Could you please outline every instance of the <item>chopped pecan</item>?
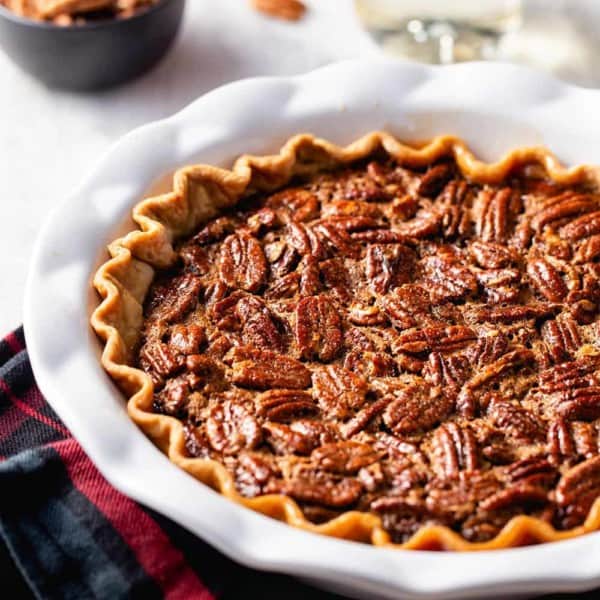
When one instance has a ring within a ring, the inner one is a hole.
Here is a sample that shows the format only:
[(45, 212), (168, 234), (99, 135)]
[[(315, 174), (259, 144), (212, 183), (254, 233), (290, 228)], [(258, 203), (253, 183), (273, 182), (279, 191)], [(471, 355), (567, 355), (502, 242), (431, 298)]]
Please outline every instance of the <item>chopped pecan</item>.
[(348, 314), (348, 320), (355, 325), (368, 326), (385, 325), (387, 322), (387, 316), (375, 305), (366, 305), (355, 302), (349, 307)]
[(267, 262), (262, 248), (259, 242), (252, 236), (238, 233), (228, 236), (221, 245), (218, 261), (219, 274), (222, 281), (232, 288), (239, 288), (251, 292), (257, 291), (266, 283), (267, 269)]
[(323, 206), (322, 217), (367, 217), (373, 219), (378, 220), (382, 217), (382, 213), (380, 209), (377, 205), (358, 200), (332, 200)]
[(324, 296), (314, 296), (301, 299), (296, 310), (296, 339), (302, 356), (307, 359), (315, 358), (326, 362), (332, 360), (338, 354), (343, 344), (342, 321), (334, 305)]
[(318, 413), (318, 408), (310, 393), (300, 390), (296, 390), (275, 389), (263, 392), (256, 398), (257, 414), (266, 418), (272, 421), (287, 421), (295, 418)]
[(325, 413), (337, 418), (346, 418), (352, 410), (360, 408), (364, 403), (368, 387), (365, 379), (359, 375), (353, 372), (336, 365), (329, 365), (313, 372), (313, 386), (319, 405)]
[(350, 475), (358, 472), (361, 468), (366, 467), (378, 461), (380, 456), (370, 445), (353, 441), (342, 441), (324, 445), (314, 450), (311, 455), (311, 460), (321, 469), (335, 473)]
[(424, 383), (420, 385), (412, 385), (398, 392), (387, 406), (383, 414), (383, 421), (390, 430), (398, 435), (413, 433), (420, 431), (427, 431), (447, 417), (452, 408), (452, 403), (440, 392), (439, 388), (433, 388)]
[(396, 231), (389, 229), (376, 229), (357, 232), (351, 234), (352, 239), (359, 242), (365, 242), (375, 244), (404, 244), (412, 241), (414, 236), (409, 233)]
[(251, 215), (247, 220), (247, 229), (254, 235), (262, 235), (268, 230), (276, 228), (279, 224), (279, 220), (275, 211), (267, 207), (263, 207)]
[(484, 289), (487, 300), (492, 303), (512, 303), (518, 300), (520, 289), (519, 290), (521, 276), (520, 271), (516, 269), (491, 269), (477, 273), (477, 280)]
[(455, 477), (461, 470), (472, 471), (478, 468), (477, 447), (477, 441), (472, 431), (467, 427), (460, 427), (455, 423), (448, 423), (436, 429), (433, 439), (433, 454), (438, 475), (442, 477)]
[(240, 386), (255, 389), (264, 390), (273, 388), (304, 389), (310, 386), (311, 380), (310, 371), (301, 363), (293, 358), (268, 351), (251, 348), (234, 348), (231, 357), (233, 365), (232, 381)]
[(170, 348), (179, 353), (188, 355), (193, 354), (197, 354), (202, 346), (206, 343), (206, 336), (205, 329), (198, 325), (193, 324), (187, 325), (177, 324), (171, 330), (169, 344)]
[(204, 275), (209, 273), (211, 268), (211, 264), (208, 253), (206, 249), (193, 243), (187, 243), (180, 249), (179, 253), (184, 264), (191, 272), (197, 275)]
[(225, 399), (222, 403), (215, 405), (211, 410), (210, 415), (206, 422), (206, 433), (211, 445), (215, 450), (224, 454), (235, 454), (243, 449), (255, 449), (262, 439), (261, 429), (253, 414), (252, 405), (232, 399)]
[(273, 279), (277, 279), (293, 272), (301, 258), (299, 253), (291, 246), (284, 241), (279, 240), (275, 242), (265, 244), (264, 248), (265, 256), (270, 266), (271, 275)]
[(354, 350), (347, 354), (344, 361), (344, 368), (360, 375), (368, 379), (372, 377), (378, 377), (393, 376), (397, 374), (398, 366), (395, 360), (388, 354), (384, 352), (374, 352), (370, 351)]
[[(333, 258), (321, 262), (319, 266), (320, 268), (320, 276), (326, 290), (331, 290), (334, 296), (342, 302), (347, 303), (350, 299), (350, 289), (349, 276), (343, 260), (339, 258)], [(318, 293), (319, 288), (316, 288)]]
[(380, 294), (385, 294), (391, 289), (410, 281), (415, 262), (415, 252), (404, 245), (398, 244), (388, 245), (374, 244), (367, 247), (365, 274), (374, 292)]

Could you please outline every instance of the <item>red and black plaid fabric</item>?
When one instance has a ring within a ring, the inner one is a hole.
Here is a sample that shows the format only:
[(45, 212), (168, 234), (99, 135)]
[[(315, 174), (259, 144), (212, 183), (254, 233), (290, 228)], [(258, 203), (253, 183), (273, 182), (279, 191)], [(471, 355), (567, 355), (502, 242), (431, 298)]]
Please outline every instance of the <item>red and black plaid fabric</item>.
[(16, 590), (10, 597), (35, 597), (44, 599), (131, 598), (161, 598), (211, 600), (218, 598), (313, 598), (332, 599), (336, 597), (312, 589), (289, 577), (258, 572), (237, 565), (176, 524), (124, 496), (106, 482), (45, 400), (35, 383), (24, 342), (23, 333), (20, 328), (0, 342), (0, 539), (4, 544), (0, 551), (1, 595), (7, 592), (7, 581)]
[[(70, 600), (136, 598), (144, 599), (161, 598), (193, 600), (236, 599), (334, 600), (340, 597), (315, 590), (290, 577), (253, 571), (231, 561), (173, 522), (124, 496), (106, 482), (45, 400), (35, 383), (24, 342), (23, 331), (19, 329), (0, 341), (0, 568), (2, 593), (13, 600), (31, 598)], [(552, 598), (598, 599), (599, 591), (577, 596), (560, 595)]]

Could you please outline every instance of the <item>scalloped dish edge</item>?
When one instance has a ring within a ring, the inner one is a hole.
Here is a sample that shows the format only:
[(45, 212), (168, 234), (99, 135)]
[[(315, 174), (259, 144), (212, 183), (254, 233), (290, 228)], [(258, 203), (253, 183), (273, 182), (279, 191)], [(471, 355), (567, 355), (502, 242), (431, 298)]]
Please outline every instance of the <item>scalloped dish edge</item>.
[(156, 270), (170, 265), (175, 257), (173, 241), (186, 235), (225, 208), (234, 206), (245, 193), (256, 191), (271, 191), (285, 184), (295, 175), (304, 175), (365, 158), (381, 149), (401, 164), (416, 167), (426, 166), (442, 156), (453, 156), (462, 174), (479, 183), (498, 183), (515, 167), (537, 162), (556, 183), (572, 184), (587, 180), (600, 183), (600, 169), (591, 166), (563, 167), (556, 157), (544, 147), (520, 148), (510, 152), (493, 164), (478, 161), (459, 138), (442, 135), (419, 147), (404, 145), (387, 132), (372, 132), (343, 148), (308, 134), (300, 134), (290, 139), (277, 154), (266, 156), (241, 155), (230, 170), (207, 165), (186, 166), (174, 174), (172, 192), (143, 200), (133, 208), (133, 218), (140, 228), (109, 244), (108, 250), (111, 257), (95, 274), (93, 283), (102, 300), (92, 314), (91, 325), (104, 344), (101, 361), (104, 368), (128, 398), (127, 409), (129, 416), (172, 462), (197, 479), (236, 503), (301, 529), (344, 539), (370, 543), (376, 546), (405, 549), (471, 551), (499, 549), (569, 539), (600, 529), (600, 499), (596, 500), (584, 524), (566, 531), (558, 531), (542, 520), (524, 515), (512, 518), (496, 537), (487, 542), (471, 543), (445, 526), (424, 526), (404, 544), (394, 544), (382, 526), (380, 518), (371, 513), (351, 511), (320, 525), (309, 522), (296, 502), (285, 495), (266, 495), (246, 499), (237, 492), (232, 478), (223, 465), (211, 459), (191, 458), (186, 455), (183, 425), (178, 419), (152, 413), (153, 385), (149, 375), (131, 365), (143, 323), (143, 302)]

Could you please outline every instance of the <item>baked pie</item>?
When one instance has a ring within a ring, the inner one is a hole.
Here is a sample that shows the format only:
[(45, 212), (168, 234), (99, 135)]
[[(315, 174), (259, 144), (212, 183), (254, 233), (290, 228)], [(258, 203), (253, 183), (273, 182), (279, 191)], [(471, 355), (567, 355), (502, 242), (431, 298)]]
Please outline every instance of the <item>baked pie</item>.
[(102, 300), (91, 321), (105, 345), (101, 363), (126, 394), (130, 417), (178, 466), (231, 499), (297, 527), (358, 541), (420, 549), (470, 550), (509, 547), (569, 538), (600, 528), (600, 261), (600, 171), (590, 167), (566, 169), (544, 148), (518, 149), (496, 164), (480, 163), (457, 138), (440, 137), (425, 145), (407, 147), (386, 133), (372, 133), (344, 148), (305, 134), (293, 138), (274, 156), (239, 158), (231, 171), (205, 165), (185, 167), (175, 174), (173, 192), (139, 202), (132, 214), (140, 228), (108, 246), (112, 258), (97, 271), (94, 282)]
[(63, 26), (85, 23), (91, 21), (115, 18), (120, 19), (129, 17), (142, 10), (156, 4), (160, 0), (0, 0), (0, 5), (4, 6), (19, 16), (32, 19), (50, 21)]

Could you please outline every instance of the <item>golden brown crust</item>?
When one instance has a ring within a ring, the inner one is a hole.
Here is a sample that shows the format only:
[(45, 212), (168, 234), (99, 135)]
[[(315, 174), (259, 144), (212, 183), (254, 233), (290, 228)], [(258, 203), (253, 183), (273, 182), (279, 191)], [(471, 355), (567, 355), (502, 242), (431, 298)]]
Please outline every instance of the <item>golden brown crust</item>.
[(270, 495), (248, 498), (240, 496), (229, 473), (220, 463), (212, 460), (188, 457), (185, 450), (185, 439), (182, 421), (152, 412), (153, 385), (148, 374), (130, 366), (143, 324), (142, 305), (156, 269), (167, 267), (175, 260), (174, 241), (185, 236), (223, 209), (235, 205), (239, 198), (250, 192), (274, 190), (288, 182), (292, 176), (308, 174), (364, 158), (381, 149), (401, 164), (412, 167), (426, 166), (443, 156), (453, 156), (463, 175), (478, 183), (500, 183), (513, 170), (532, 163), (538, 164), (554, 182), (568, 185), (589, 181), (600, 182), (597, 168), (582, 166), (567, 169), (545, 148), (521, 148), (510, 153), (497, 163), (489, 164), (478, 161), (460, 140), (445, 135), (419, 147), (403, 145), (388, 133), (374, 132), (343, 148), (307, 134), (297, 136), (288, 141), (277, 156), (241, 156), (231, 171), (205, 165), (186, 167), (176, 172), (172, 192), (142, 201), (133, 209), (133, 218), (141, 229), (109, 244), (110, 260), (99, 269), (93, 283), (103, 300), (91, 317), (92, 326), (105, 345), (102, 357), (103, 366), (128, 397), (128, 411), (131, 418), (173, 462), (201, 481), (238, 503), (302, 529), (342, 538), (372, 543), (376, 545), (416, 549), (473, 550), (495, 549), (572, 538), (600, 528), (600, 500), (596, 502), (583, 525), (567, 531), (558, 531), (544, 521), (528, 516), (514, 517), (493, 540), (482, 543), (469, 542), (448, 528), (440, 526), (425, 526), (403, 545), (393, 544), (375, 514), (350, 511), (326, 523), (317, 525), (308, 521), (295, 501), (284, 495)]

